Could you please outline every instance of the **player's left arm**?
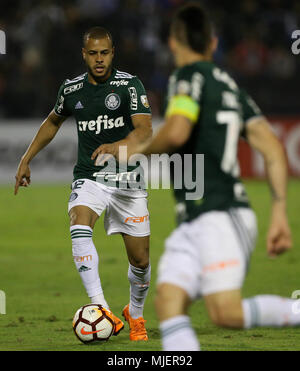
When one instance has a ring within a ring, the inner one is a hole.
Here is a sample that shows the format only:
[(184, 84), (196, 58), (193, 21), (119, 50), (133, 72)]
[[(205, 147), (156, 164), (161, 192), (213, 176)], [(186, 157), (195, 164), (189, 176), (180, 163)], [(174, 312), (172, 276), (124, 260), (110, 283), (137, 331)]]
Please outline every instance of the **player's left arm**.
[(267, 236), (267, 252), (270, 257), (274, 257), (284, 252), (292, 247), (291, 231), (289, 226), (286, 208), (287, 180), (287, 163), (284, 148), (271, 129), (270, 125), (264, 117), (258, 117), (251, 119), (246, 127), (246, 136), (250, 146), (261, 153), (264, 159), (266, 172), (269, 185), (271, 190), (272, 200), (272, 204), (270, 224)]
[(260, 109), (250, 96), (244, 90), (240, 90), (240, 100), (242, 111), (242, 117), (244, 125), (242, 134), (249, 143), (251, 147), (260, 152), (264, 159), (267, 178), (271, 190), (272, 202), (271, 215), (269, 229), (267, 235), (267, 252), (269, 256), (274, 257), (291, 248), (292, 244), (291, 238), (291, 234), (286, 211), (287, 175), (287, 163), (284, 148), (272, 130), (271, 126), (267, 120), (263, 115)]

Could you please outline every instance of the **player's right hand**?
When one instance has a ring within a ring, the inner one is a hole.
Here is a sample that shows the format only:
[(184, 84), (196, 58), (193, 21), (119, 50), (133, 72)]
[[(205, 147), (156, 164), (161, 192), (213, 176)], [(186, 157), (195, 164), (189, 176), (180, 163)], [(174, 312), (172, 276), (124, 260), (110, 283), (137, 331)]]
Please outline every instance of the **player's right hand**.
[(30, 169), (28, 164), (21, 161), (18, 167), (18, 169), (15, 177), (16, 181), (14, 190), (14, 194), (16, 195), (20, 186), (27, 187), (30, 183)]

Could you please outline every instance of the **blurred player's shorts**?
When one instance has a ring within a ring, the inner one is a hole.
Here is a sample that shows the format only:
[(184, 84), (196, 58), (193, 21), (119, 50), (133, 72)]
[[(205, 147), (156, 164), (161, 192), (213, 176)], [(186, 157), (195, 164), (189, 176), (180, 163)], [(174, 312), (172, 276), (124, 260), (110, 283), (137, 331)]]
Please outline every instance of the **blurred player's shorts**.
[(250, 208), (233, 208), (227, 211), (214, 211), (206, 212), (190, 222), (181, 224), (165, 242), (165, 251), (159, 262), (157, 283), (169, 283), (184, 289), (192, 299), (227, 290), (234, 290), (242, 287), (248, 267), (251, 254), (254, 248), (257, 232), (256, 216)]

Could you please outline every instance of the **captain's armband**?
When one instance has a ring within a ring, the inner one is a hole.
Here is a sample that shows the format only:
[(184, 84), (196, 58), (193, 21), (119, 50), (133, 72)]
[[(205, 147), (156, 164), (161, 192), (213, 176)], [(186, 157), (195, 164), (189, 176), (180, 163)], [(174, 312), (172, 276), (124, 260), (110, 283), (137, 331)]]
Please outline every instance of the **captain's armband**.
[(180, 115), (184, 116), (189, 119), (192, 123), (196, 123), (197, 120), (199, 115), (200, 109), (200, 107), (198, 103), (189, 96), (187, 95), (176, 95), (171, 98), (167, 107), (166, 113), (166, 117), (168, 117), (172, 115)]

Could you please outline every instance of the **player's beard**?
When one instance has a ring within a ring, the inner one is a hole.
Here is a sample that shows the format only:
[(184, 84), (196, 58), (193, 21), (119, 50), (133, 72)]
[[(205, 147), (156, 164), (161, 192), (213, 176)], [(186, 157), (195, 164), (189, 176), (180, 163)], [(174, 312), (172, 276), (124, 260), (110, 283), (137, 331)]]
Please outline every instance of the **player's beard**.
[(104, 74), (99, 76), (100, 75), (96, 75), (93, 70), (94, 66), (92, 69), (90, 66), (86, 66), (88, 67), (88, 73), (92, 76), (95, 81), (99, 83), (104, 82), (108, 79), (111, 74), (112, 68), (112, 62), (106, 69), (104, 66)]

